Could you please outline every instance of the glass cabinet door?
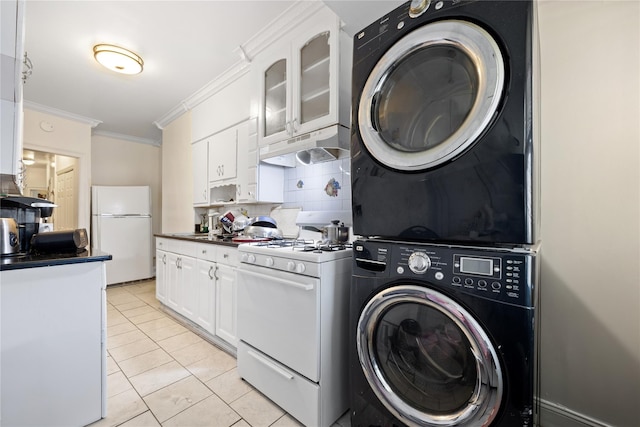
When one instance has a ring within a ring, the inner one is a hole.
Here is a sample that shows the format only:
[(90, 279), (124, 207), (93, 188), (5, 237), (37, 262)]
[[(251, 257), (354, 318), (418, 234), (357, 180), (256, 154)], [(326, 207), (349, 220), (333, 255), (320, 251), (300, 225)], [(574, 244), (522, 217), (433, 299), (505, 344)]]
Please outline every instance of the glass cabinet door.
[(327, 31), (317, 35), (307, 42), (300, 50), (299, 101), (298, 107), (300, 124), (304, 124), (320, 117), (327, 116), (330, 112), (330, 48), (329, 39), (330, 33)]
[(264, 100), (264, 109), (263, 113), (265, 120), (264, 136), (269, 136), (286, 130), (287, 114), (287, 59), (281, 59), (273, 64), (265, 71), (264, 78), (265, 87)]

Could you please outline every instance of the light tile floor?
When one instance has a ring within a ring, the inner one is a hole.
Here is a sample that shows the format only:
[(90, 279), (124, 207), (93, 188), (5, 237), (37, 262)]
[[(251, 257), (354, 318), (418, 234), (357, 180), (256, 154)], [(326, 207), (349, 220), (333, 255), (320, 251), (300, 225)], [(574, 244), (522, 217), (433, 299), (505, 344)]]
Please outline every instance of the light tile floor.
[[(91, 425), (95, 427), (111, 426), (138, 427), (164, 426), (191, 427), (200, 426), (233, 427), (292, 427), (301, 425), (283, 410), (239, 377), (236, 367), (236, 359), (203, 339), (160, 310), (160, 305), (155, 296), (155, 280), (107, 288), (107, 417)], [(350, 427), (348, 412), (332, 427)]]

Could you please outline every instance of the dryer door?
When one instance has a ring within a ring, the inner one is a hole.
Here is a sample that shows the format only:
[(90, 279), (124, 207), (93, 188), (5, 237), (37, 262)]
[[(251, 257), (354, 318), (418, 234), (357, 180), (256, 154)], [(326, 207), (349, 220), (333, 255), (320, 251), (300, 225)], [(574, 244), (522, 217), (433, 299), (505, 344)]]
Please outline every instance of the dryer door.
[(472, 315), (450, 298), (429, 288), (410, 285), (400, 285), (381, 291), (370, 300), (360, 315), (357, 332), (357, 348), (360, 364), (372, 389), (384, 406), (403, 423), (414, 426), (458, 426), (463, 425), (488, 426), (499, 412), (503, 391), (503, 376), (496, 352), (486, 333)]
[(500, 48), (488, 32), (473, 23), (459, 20), (446, 20), (425, 25), (403, 37), (382, 56), (367, 79), (358, 106), (359, 129), (363, 142), (372, 155), (383, 164), (399, 170), (421, 170), (430, 168), (452, 159), (474, 143), (491, 123), (500, 102), (504, 85), (504, 65)]

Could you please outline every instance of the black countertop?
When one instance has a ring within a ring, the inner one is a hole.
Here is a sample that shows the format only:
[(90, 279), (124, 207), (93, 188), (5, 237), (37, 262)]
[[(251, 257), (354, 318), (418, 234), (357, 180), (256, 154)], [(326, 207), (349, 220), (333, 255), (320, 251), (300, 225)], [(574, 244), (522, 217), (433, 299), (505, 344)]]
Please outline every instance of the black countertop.
[(241, 243), (233, 242), (231, 237), (226, 237), (218, 236), (210, 238), (208, 236), (206, 233), (168, 233), (166, 234), (156, 234), (153, 236), (160, 238), (169, 238), (181, 240), (186, 240), (196, 242), (204, 243), (221, 245), (233, 247), (237, 247)]
[(92, 262), (98, 262), (107, 261), (112, 259), (112, 255), (94, 250), (86, 250), (76, 253), (27, 254), (5, 256), (0, 259), (0, 271), (14, 270), (21, 269), (43, 267)]

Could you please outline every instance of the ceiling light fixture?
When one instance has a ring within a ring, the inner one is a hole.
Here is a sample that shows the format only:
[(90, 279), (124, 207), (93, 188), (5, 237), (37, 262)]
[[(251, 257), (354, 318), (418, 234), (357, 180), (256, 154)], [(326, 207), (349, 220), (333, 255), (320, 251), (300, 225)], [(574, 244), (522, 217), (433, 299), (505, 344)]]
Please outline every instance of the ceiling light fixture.
[(29, 159), (25, 158), (21, 160), (24, 165), (30, 166), (34, 164), (36, 162), (32, 159)]
[(140, 56), (124, 48), (107, 44), (99, 44), (93, 47), (95, 60), (105, 67), (116, 72), (126, 74), (137, 74), (142, 72), (144, 62)]

